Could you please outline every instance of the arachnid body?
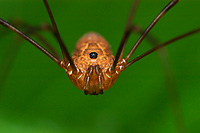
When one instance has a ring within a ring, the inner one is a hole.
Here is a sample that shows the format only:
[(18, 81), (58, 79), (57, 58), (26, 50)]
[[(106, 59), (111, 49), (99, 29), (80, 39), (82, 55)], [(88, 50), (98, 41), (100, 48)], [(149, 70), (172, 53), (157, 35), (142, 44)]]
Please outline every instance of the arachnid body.
[[(114, 84), (118, 77), (121, 72), (134, 63), (139, 60), (157, 50), (171, 43), (198, 32), (200, 31), (200, 28), (194, 30), (174, 38), (162, 44), (158, 44), (155, 40), (150, 37), (148, 38), (151, 42), (157, 44), (150, 50), (130, 61), (129, 61), (131, 57), (135, 51), (141, 43), (147, 36), (149, 32), (162, 17), (165, 14), (175, 5), (177, 4), (179, 0), (172, 0), (155, 18), (148, 27), (144, 30), (140, 29), (140, 27), (131, 24), (138, 2), (138, 0), (136, 0), (133, 2), (129, 17), (117, 52), (115, 57), (113, 56), (108, 43), (102, 36), (94, 32), (90, 32), (86, 34), (81, 38), (77, 44), (74, 52), (72, 58), (70, 55), (61, 37), (52, 13), (50, 8), (47, 2), (47, 0), (43, 0), (51, 20), (52, 25), (44, 25), (31, 30), (32, 31), (28, 30), (25, 34), (4, 20), (0, 18), (0, 24), (10, 29), (18, 34), (23, 38), (28, 41), (49, 57), (52, 60), (57, 63), (60, 67), (64, 69), (75, 86), (81, 90), (83, 90), (85, 94), (89, 94), (94, 95), (103, 94), (104, 91), (108, 89)], [(34, 31), (39, 29), (42, 30), (48, 30), (54, 35), (58, 42), (62, 52), (63, 60), (59, 55), (47, 42), (43, 44), (49, 49), (47, 50), (28, 36), (28, 34), (32, 34), (36, 35), (39, 39), (44, 41), (42, 37), (37, 35)], [(137, 32), (141, 34), (141, 35), (128, 54), (124, 59), (123, 57), (124, 49), (129, 37), (132, 32)]]
[[(78, 88), (82, 90), (85, 90), (85, 93), (96, 94), (103, 93), (103, 91), (109, 89), (117, 79), (119, 73), (112, 75), (111, 71), (111, 67), (113, 63), (114, 59), (114, 56), (113, 56), (108, 43), (107, 42), (102, 36), (97, 33), (91, 32), (92, 33), (88, 33), (82, 37), (79, 41), (76, 46), (75, 51), (72, 57), (74, 63), (77, 67), (81, 73), (80, 72), (80, 76), (73, 76), (72, 70), (68, 71), (67, 69), (67, 73), (72, 81), (76, 81), (74, 82), (73, 82), (77, 87)], [(112, 77), (110, 76), (116, 76), (114, 77), (110, 78)]]

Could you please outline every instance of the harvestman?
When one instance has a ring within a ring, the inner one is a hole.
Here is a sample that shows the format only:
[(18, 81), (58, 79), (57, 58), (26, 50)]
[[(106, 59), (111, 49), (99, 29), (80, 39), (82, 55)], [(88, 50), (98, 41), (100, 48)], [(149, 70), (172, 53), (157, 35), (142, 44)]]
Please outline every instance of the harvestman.
[[(43, 0), (51, 20), (52, 26), (47, 25), (43, 25), (39, 27), (32, 27), (32, 30), (27, 30), (26, 32), (22, 32), (4, 20), (0, 18), (0, 24), (8, 28), (13, 31), (36, 47), (45, 54), (52, 60), (65, 70), (70, 79), (77, 88), (83, 91), (86, 95), (89, 94), (94, 95), (103, 94), (104, 91), (109, 89), (113, 85), (117, 79), (120, 73), (137, 61), (157, 50), (165, 46), (183, 38), (198, 32), (200, 32), (200, 28), (194, 30), (174, 38), (164, 43), (158, 45), (153, 48), (130, 61), (129, 61), (131, 57), (137, 48), (141, 43), (143, 39), (148, 37), (147, 35), (149, 32), (166, 12), (179, 2), (179, 0), (172, 0), (156, 17), (146, 29), (142, 31), (141, 35), (128, 54), (124, 59), (123, 54), (126, 43), (129, 37), (132, 32), (141, 32), (140, 28), (136, 26), (131, 24), (137, 5), (139, 0), (135, 0), (133, 3), (123, 35), (117, 52), (115, 57), (113, 56), (108, 44), (106, 40), (102, 36), (97, 33), (91, 32), (84, 35), (78, 42), (72, 57), (70, 55), (61, 37), (52, 13), (50, 8), (47, 2), (47, 0)], [(59, 55), (46, 41), (43, 37), (34, 32), (37, 30), (48, 30), (54, 35), (58, 42), (63, 56), (63, 60)], [(30, 34), (35, 35), (38, 39), (42, 41), (49, 50), (49, 52), (38, 43), (26, 35)]]

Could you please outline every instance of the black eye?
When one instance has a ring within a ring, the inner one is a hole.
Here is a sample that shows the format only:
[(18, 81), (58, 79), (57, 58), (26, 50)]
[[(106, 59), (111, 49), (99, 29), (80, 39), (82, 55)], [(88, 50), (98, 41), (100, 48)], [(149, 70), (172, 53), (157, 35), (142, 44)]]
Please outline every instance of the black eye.
[(92, 52), (89, 54), (91, 59), (96, 59), (98, 54), (96, 52)]

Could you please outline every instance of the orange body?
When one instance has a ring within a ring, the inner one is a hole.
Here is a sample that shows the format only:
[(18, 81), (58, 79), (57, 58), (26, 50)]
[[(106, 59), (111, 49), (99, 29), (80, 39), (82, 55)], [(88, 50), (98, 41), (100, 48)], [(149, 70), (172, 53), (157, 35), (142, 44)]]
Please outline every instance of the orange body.
[[(78, 71), (77, 73), (73, 73), (71, 68), (69, 64), (67, 65), (66, 70), (67, 73), (70, 79), (73, 83), (78, 89), (83, 90), (88, 89), (88, 93), (91, 94), (97, 94), (101, 93), (101, 90), (104, 91), (110, 88), (114, 83), (118, 77), (121, 71), (120, 63), (117, 65), (115, 73), (111, 72), (111, 67), (113, 63), (114, 59), (114, 56), (113, 56), (108, 43), (102, 36), (97, 33), (93, 32), (91, 32), (86, 34), (79, 40), (77, 44), (74, 52), (72, 58), (76, 67), (77, 67)], [(99, 66), (102, 72), (102, 75), (100, 76), (96, 73), (97, 69), (92, 71), (87, 86), (86, 79), (86, 74), (90, 66), (95, 67), (95, 66)], [(91, 58), (90, 53), (94, 53), (98, 54), (96, 58)]]

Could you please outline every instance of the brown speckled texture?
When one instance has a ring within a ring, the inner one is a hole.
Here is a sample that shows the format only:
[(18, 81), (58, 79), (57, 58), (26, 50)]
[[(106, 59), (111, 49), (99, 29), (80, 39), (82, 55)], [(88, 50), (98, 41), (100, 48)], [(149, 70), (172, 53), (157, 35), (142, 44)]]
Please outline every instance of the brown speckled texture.
[[(100, 34), (94, 32), (90, 32), (86, 34), (78, 41), (78, 42), (72, 57), (73, 60), (75, 65), (79, 71), (78, 73), (71, 73), (71, 70), (69, 65), (67, 68), (67, 73), (69, 77), (75, 86), (81, 90), (85, 90), (86, 86), (86, 82), (85, 77), (87, 71), (90, 66), (95, 66), (99, 65), (103, 73), (102, 81), (103, 87), (104, 88), (99, 87), (101, 86), (99, 82), (98, 77), (99, 75), (94, 72), (91, 76), (90, 78), (89, 85), (89, 94), (93, 94), (94, 91), (96, 95), (97, 94), (99, 93), (101, 89), (106, 90), (110, 88), (114, 83), (118, 77), (121, 71), (119, 69), (119, 64), (116, 69), (119, 72), (111, 72), (110, 69), (114, 60), (114, 56), (113, 56), (108, 43)], [(95, 52), (98, 54), (97, 58), (93, 59), (90, 58), (90, 54), (91, 52)]]
[[(114, 59), (114, 56), (113, 56), (108, 43), (107, 42), (102, 36), (97, 33), (93, 32), (88, 32), (90, 33), (85, 34), (79, 41), (76, 46), (75, 51), (72, 57), (73, 60), (75, 64), (80, 70), (85, 72), (88, 68), (90, 65), (94, 66), (96, 65), (100, 65), (100, 66), (103, 71), (104, 72), (111, 67), (112, 64)], [(95, 59), (91, 59), (89, 55), (92, 52), (96, 52), (98, 55), (99, 56)]]

